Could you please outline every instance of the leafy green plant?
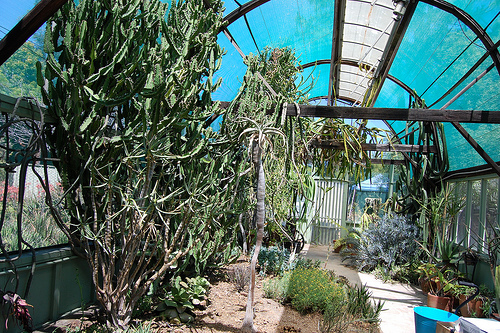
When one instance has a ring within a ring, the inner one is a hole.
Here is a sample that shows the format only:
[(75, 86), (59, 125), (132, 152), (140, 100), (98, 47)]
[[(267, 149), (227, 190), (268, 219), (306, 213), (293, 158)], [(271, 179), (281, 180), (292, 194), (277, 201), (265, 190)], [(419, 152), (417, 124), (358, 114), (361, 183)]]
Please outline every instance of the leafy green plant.
[(194, 313), (191, 311), (196, 307), (200, 308), (206, 306), (207, 300), (206, 298), (210, 284), (205, 278), (201, 277), (187, 278), (185, 283), (180, 276), (175, 276), (169, 289), (165, 294), (161, 303), (157, 305), (155, 311), (160, 313), (159, 316), (166, 319), (175, 324), (194, 322)]
[(458, 250), (449, 242), (452, 238), (451, 232), (455, 217), (463, 208), (465, 204), (465, 198), (456, 196), (451, 186), (447, 185), (433, 196), (424, 196), (423, 199), (415, 199), (420, 205), (420, 214), (418, 220), (419, 225), (422, 230), (422, 246), (433, 259), (439, 256), (442, 260), (444, 264), (449, 264), (451, 260), (456, 260)]
[(344, 298), (344, 290), (342, 285), (336, 282), (330, 273), (320, 269), (313, 268), (311, 269), (297, 269), (292, 272), (289, 283), (287, 297), (291, 303), (299, 312), (304, 313), (312, 311), (323, 311), (328, 303), (340, 301)]
[(187, 278), (187, 282), (182, 281), (181, 277), (177, 276), (173, 281), (169, 291), (166, 293), (164, 303), (166, 306), (175, 308), (180, 307), (185, 307), (193, 310), (195, 306), (199, 306), (202, 301), (206, 300), (206, 298), (210, 284), (207, 279), (203, 278), (203, 277)]
[(417, 283), (419, 278), (418, 274), (416, 271), (416, 262), (410, 262), (405, 264), (397, 265), (395, 264), (390, 267), (377, 266), (372, 273), (378, 278), (386, 282), (398, 281), (406, 283)]
[(321, 262), (317, 260), (316, 261), (300, 256), (292, 256), (288, 249), (275, 246), (269, 247), (262, 247), (259, 253), (258, 260), (261, 269), (260, 273), (264, 275), (268, 274), (277, 275), (281, 275), (288, 271), (298, 268), (319, 268)]
[(289, 291), (289, 287), (290, 279), (294, 271), (287, 271), (280, 276), (268, 279), (264, 281), (263, 285), (263, 289), (265, 297), (273, 299), (283, 303), (287, 300)]
[(321, 332), (342, 332), (349, 331), (348, 328), (353, 324), (361, 322), (371, 323), (372, 326), (370, 330), (377, 331), (377, 326), (380, 320), (380, 313), (382, 310), (384, 303), (380, 301), (374, 303), (370, 300), (371, 294), (366, 287), (363, 285), (359, 287), (347, 288), (346, 297), (342, 302), (332, 302), (328, 304), (324, 312), (322, 321), (320, 327)]
[(377, 303), (373, 304), (370, 298), (372, 293), (367, 289), (366, 285), (361, 285), (361, 286), (347, 289), (347, 312), (354, 315), (358, 318), (370, 322), (375, 322), (379, 321), (379, 316), (384, 304), (380, 299)]

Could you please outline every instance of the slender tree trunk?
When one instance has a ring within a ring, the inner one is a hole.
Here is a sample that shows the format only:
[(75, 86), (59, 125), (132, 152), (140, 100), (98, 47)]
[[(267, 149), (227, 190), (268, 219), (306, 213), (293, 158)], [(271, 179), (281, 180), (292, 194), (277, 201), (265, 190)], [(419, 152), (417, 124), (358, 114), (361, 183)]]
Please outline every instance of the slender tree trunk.
[(247, 238), (246, 232), (242, 222), (243, 218), (243, 214), (242, 212), (239, 216), (239, 225), (242, 236), (243, 244), (242, 243), (243, 253), (245, 255), (247, 255), (248, 251)]
[(265, 176), (261, 158), (262, 151), (258, 142), (254, 140), (253, 143), (253, 161), (257, 176), (257, 193), (256, 216), (256, 223), (257, 233), (255, 250), (251, 262), (251, 279), (249, 285), (249, 290), (246, 308), (246, 312), (242, 327), (242, 332), (258, 332), (253, 324), (254, 310), (253, 308), (254, 302), (256, 267), (257, 261), (263, 239), (265, 218)]

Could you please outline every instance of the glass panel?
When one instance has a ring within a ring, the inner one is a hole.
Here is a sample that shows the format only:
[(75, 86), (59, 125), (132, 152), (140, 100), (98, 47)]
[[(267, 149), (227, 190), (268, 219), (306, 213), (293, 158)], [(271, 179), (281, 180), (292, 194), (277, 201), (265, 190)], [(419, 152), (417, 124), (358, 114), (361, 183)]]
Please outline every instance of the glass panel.
[[(31, 167), (29, 167), (27, 171), (25, 186), (22, 227), (22, 238), (31, 246), (37, 248), (67, 243), (67, 238), (61, 230), (56, 224), (45, 201), (45, 195), (44, 191)], [(2, 230), (2, 236), (5, 247), (7, 251), (18, 251), (18, 243), (17, 219), (20, 167), (18, 166), (15, 173), (9, 175), (9, 183), (5, 218)], [(58, 203), (63, 194), (62, 189), (57, 171), (54, 167), (49, 167), (48, 171), (51, 195), (55, 203)], [(4, 191), (5, 181), (5, 174), (2, 169), (0, 172), (0, 200), (2, 200)], [(69, 222), (61, 203), (58, 209), (62, 214), (64, 219)], [(43, 166), (35, 166), (35, 171), (43, 176)], [(22, 245), (23, 249), (27, 249), (27, 245)]]
[[(468, 199), (471, 205), (471, 212), (470, 229), (468, 237), (468, 245), (474, 248), (478, 248), (478, 238), (477, 238), (480, 234), (480, 210), (481, 188), (481, 180), (472, 181), (472, 188), (471, 195)], [(457, 240), (460, 241), (461, 239)]]
[[(466, 216), (466, 208), (464, 207), (457, 215), (457, 228), (456, 239), (458, 243), (462, 240), (466, 238), (468, 226), (468, 222)], [(466, 196), (467, 194), (467, 182), (460, 182), (456, 183), (456, 192), (455, 192), (457, 196)]]
[(486, 228), (487, 234), (484, 240), (487, 240), (487, 236), (491, 233), (492, 228), (498, 227), (498, 218), (499, 214), (498, 207), (498, 201), (499, 179), (497, 178), (487, 180), (486, 193)]

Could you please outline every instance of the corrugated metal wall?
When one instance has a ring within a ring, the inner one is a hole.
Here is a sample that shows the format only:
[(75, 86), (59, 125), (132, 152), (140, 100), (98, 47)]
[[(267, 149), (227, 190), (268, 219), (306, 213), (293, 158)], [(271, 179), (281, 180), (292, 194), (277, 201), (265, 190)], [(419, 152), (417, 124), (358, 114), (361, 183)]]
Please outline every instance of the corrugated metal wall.
[(340, 238), (342, 228), (345, 224), (347, 213), (348, 187), (348, 183), (343, 181), (326, 179), (315, 179), (316, 184), (315, 201), (314, 205), (315, 209), (315, 214), (313, 219), (312, 236), (311, 243), (327, 245)]

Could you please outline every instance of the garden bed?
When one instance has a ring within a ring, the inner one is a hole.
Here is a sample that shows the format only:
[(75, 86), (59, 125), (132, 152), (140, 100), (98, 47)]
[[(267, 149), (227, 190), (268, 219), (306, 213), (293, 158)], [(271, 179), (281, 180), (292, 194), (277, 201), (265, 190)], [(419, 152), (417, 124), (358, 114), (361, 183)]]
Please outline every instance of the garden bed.
[[(196, 317), (194, 323), (190, 325), (172, 325), (167, 321), (147, 314), (142, 318), (134, 320), (135, 326), (141, 323), (149, 325), (150, 329), (142, 332), (152, 332), (156, 333), (171, 332), (196, 332), (200, 333), (233, 332), (239, 332), (244, 318), (247, 298), (247, 288), (238, 291), (237, 285), (229, 281), (227, 273), (236, 268), (247, 267), (249, 263), (245, 262), (231, 265), (216, 273), (211, 281), (212, 285), (209, 294), (209, 305), (203, 310), (195, 310)], [(255, 314), (254, 323), (259, 332), (276, 332), (281, 333), (296, 332), (309, 333), (320, 332), (318, 327), (323, 315), (318, 313), (301, 314), (290, 306), (265, 297), (262, 286), (266, 278), (258, 276), (256, 282), (257, 286), (255, 297)], [(101, 330), (81, 329), (93, 325), (98, 326), (98, 318), (93, 314), (84, 317), (61, 320), (46, 328), (41, 332), (104, 332)], [(373, 332), (374, 326), (364, 323), (356, 323), (356, 331), (363, 332)]]
[[(212, 284), (209, 295), (209, 304), (205, 310), (195, 310), (196, 317), (193, 325), (171, 325), (168, 321), (155, 318), (146, 318), (133, 321), (137, 323), (142, 322), (151, 326), (150, 332), (160, 333), (167, 332), (196, 332), (200, 333), (217, 332), (239, 332), (244, 318), (247, 295), (247, 288), (239, 293), (236, 286), (225, 278), (226, 274), (218, 274), (222, 278), (215, 278)], [(318, 313), (302, 315), (288, 305), (284, 305), (274, 300), (265, 298), (262, 289), (263, 278), (258, 276), (256, 281), (257, 287), (255, 297), (255, 316), (254, 323), (260, 332), (298, 332), (309, 333), (318, 332), (318, 323), (322, 316)], [(38, 332), (91, 332), (80, 329), (98, 324), (98, 319), (92, 311), (88, 311), (88, 316), (81, 318), (62, 319)], [(232, 269), (228, 266), (223, 272)]]

